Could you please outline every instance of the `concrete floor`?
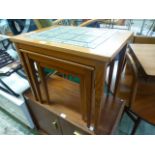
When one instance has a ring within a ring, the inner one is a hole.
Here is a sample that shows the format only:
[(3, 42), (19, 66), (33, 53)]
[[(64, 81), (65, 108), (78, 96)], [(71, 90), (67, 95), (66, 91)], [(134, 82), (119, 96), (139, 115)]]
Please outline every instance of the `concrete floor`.
[(33, 130), (28, 127), (19, 121), (15, 118), (10, 115), (9, 113), (4, 110), (0, 108), (0, 135), (31, 135), (38, 134), (36, 130)]
[[(127, 114), (124, 114), (124, 115), (119, 125), (118, 130), (116, 133), (117, 134), (129, 135), (131, 132), (133, 125), (133, 121), (131, 120), (132, 119), (128, 117)], [(148, 123), (144, 121), (140, 121), (142, 122), (140, 123), (138, 128), (135, 134), (138, 135), (154, 135), (155, 133), (155, 126), (151, 125)]]

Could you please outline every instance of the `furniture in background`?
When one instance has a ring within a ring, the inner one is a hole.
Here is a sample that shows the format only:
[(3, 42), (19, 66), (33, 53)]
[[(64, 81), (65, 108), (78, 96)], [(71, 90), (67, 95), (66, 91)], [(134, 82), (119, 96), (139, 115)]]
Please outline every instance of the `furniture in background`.
[(9, 40), (9, 36), (3, 35), (0, 34), (0, 99), (1, 97), (0, 108), (1, 108), (6, 111), (13, 117), (17, 119), (21, 122), (25, 124), (27, 126), (31, 128), (34, 128), (34, 124), (31, 117), (25, 102), (24, 99), (21, 94), (26, 90), (29, 88), (29, 84), (23, 71), (19, 59), (17, 52), (16, 52), (12, 42)]
[(81, 24), (79, 25), (84, 26), (88, 26), (93, 27), (95, 26), (99, 28), (105, 28), (116, 29), (129, 30), (131, 26), (131, 24), (130, 19), (127, 23), (125, 19), (91, 19), (89, 20), (88, 20), (84, 22)]
[[(155, 55), (155, 44), (140, 44), (134, 43), (136, 44), (131, 44), (129, 47), (130, 50), (127, 52), (126, 57), (126, 64), (128, 65), (128, 69), (124, 77), (122, 77), (117, 95), (118, 96), (123, 99), (127, 101), (125, 111), (130, 117), (134, 122), (134, 125), (131, 134), (135, 134), (137, 128), (141, 120), (144, 120), (154, 125), (155, 125), (155, 114), (154, 116), (155, 110), (155, 65), (154, 61)], [(155, 38), (151, 38), (137, 37), (138, 36), (134, 37), (134, 42), (144, 43), (145, 42), (151, 43), (155, 42)]]
[(33, 21), (34, 20), (28, 19), (7, 19), (8, 24), (11, 31), (13, 35), (17, 35), (23, 33), (29, 32), (35, 30), (36, 30), (37, 27), (36, 26)]
[[(101, 117), (101, 107), (104, 106), (106, 99), (103, 92), (104, 92), (105, 74), (107, 68), (107, 64), (115, 58), (118, 53), (123, 53), (124, 55), (126, 45), (132, 36), (132, 33), (127, 31), (125, 32), (117, 30), (106, 30), (102, 29), (88, 28), (65, 26), (54, 26), (45, 29), (14, 37), (12, 39), (15, 43), (17, 48), (18, 48), (22, 63), (24, 67), (28, 77), (34, 97), (35, 103), (39, 103), (41, 106), (45, 107), (54, 108), (55, 106), (60, 108), (55, 108), (55, 113), (59, 116), (61, 115), (66, 118), (70, 119), (73, 124), (81, 127), (88, 130), (94, 134), (97, 134), (99, 131), (100, 122), (99, 121)], [(72, 92), (70, 94), (69, 86), (67, 86), (67, 82), (65, 82), (66, 86), (62, 87), (64, 82), (63, 83), (64, 78), (59, 78), (54, 76), (46, 77), (44, 73), (44, 68), (53, 68), (61, 72), (78, 76), (80, 79), (80, 84), (78, 85), (81, 97), (80, 101), (75, 99), (74, 103), (65, 102), (65, 97), (67, 101), (70, 100), (71, 95), (78, 95), (78, 93), (73, 92), (74, 88), (72, 88)], [(35, 66), (37, 66), (39, 78), (34, 72), (35, 70)], [(51, 87), (49, 90), (50, 81), (53, 82), (53, 89), (51, 82)], [(61, 96), (59, 92), (61, 89), (64, 90)], [(80, 102), (77, 105), (76, 102)]]
[(62, 26), (62, 24), (64, 20), (65, 19), (58, 19), (53, 21), (48, 19), (33, 19), (33, 20), (36, 25), (38, 29), (49, 27), (54, 25), (58, 25), (61, 24)]
[(133, 39), (133, 43), (142, 44), (155, 44), (155, 37), (150, 37), (146, 36), (148, 37), (144, 36), (134, 36)]
[[(22, 71), (22, 67), (19, 60), (15, 59), (17, 58), (16, 55), (17, 55), (13, 49), (9, 49), (9, 47), (14, 48), (10, 40), (9, 42), (9, 37), (4, 35), (0, 35), (0, 42), (2, 45), (0, 51), (0, 89), (10, 94), (16, 96), (14, 97), (19, 97), (20, 94), (17, 93), (10, 87), (8, 82), (6, 82), (8, 78), (12, 76), (12, 74), (16, 73), (17, 74), (22, 78), (26, 79), (26, 77)], [(7, 41), (7, 44), (4, 42)]]
[(108, 24), (110, 23), (110, 20), (108, 19), (92, 19), (85, 21), (79, 25), (82, 27), (87, 27), (85, 26), (89, 27), (93, 27), (100, 28), (100, 25), (101, 23)]
[[(10, 45), (12, 45), (10, 39), (9, 41), (9, 37), (5, 35), (0, 34), (0, 49), (3, 50), (7, 50), (8, 49)], [(14, 46), (12, 46), (12, 47), (13, 47)]]
[[(135, 35), (133, 38), (132, 43), (139, 44), (155, 44), (155, 37), (141, 36)], [(125, 70), (125, 74), (130, 76), (130, 70), (128, 68), (128, 64), (123, 63), (125, 64), (123, 65), (122, 69), (123, 67), (122, 71)]]

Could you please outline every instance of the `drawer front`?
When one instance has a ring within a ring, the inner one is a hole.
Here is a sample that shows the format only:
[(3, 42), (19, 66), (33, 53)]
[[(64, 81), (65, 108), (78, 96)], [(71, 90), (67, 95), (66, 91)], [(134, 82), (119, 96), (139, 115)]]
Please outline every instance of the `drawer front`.
[(55, 135), (60, 135), (62, 134), (59, 121), (58, 117), (48, 110), (42, 106), (37, 103), (35, 103), (32, 101), (28, 100), (27, 103), (28, 101), (28, 106), (31, 114), (33, 118), (37, 128), (40, 130), (41, 130), (48, 134)]
[(61, 126), (63, 135), (88, 135), (90, 134), (85, 131), (81, 129), (67, 121), (61, 118), (59, 118), (59, 119)]

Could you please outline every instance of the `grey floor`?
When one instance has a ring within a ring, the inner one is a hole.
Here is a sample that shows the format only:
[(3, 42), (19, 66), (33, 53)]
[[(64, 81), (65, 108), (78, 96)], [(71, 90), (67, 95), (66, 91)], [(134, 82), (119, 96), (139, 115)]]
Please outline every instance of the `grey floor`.
[(4, 110), (0, 108), (0, 135), (34, 135), (39, 133), (35, 130), (33, 130), (28, 127), (21, 122), (16, 119), (17, 118), (12, 117), (9, 113)]
[[(133, 125), (133, 120), (132, 122), (131, 118), (128, 117), (127, 114), (124, 114), (124, 115), (121, 121), (120, 122), (118, 129), (119, 130), (115, 133), (118, 134), (129, 135), (131, 132)], [(138, 135), (154, 135), (155, 133), (155, 126), (152, 125), (142, 120), (135, 134)]]

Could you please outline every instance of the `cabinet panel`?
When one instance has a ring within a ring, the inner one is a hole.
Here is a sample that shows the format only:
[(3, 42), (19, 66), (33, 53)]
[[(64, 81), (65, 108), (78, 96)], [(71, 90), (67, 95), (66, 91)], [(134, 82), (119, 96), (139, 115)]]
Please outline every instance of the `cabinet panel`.
[(52, 112), (45, 108), (41, 105), (38, 103), (34, 103), (33, 101), (27, 100), (28, 102), (28, 106), (32, 116), (36, 124), (36, 126), (38, 129), (43, 131), (47, 133), (48, 134), (56, 135), (60, 135), (62, 134), (60, 125), (58, 117), (52, 113)]
[(59, 119), (61, 126), (63, 135), (89, 135), (89, 133), (81, 129), (67, 121), (61, 118), (59, 118)]

